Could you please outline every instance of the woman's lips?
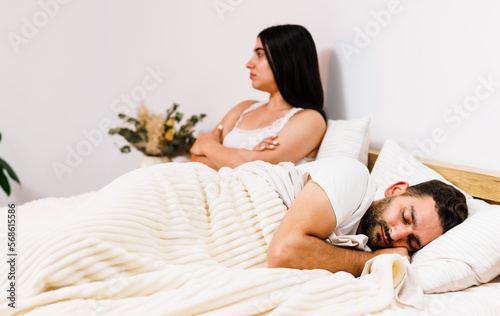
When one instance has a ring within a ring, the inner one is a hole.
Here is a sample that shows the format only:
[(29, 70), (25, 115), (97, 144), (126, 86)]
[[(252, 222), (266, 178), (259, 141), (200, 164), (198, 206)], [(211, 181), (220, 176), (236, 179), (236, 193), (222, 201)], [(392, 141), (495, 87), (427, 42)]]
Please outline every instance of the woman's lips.
[(250, 78), (251, 80), (254, 76), (255, 78), (255, 74), (250, 73)]

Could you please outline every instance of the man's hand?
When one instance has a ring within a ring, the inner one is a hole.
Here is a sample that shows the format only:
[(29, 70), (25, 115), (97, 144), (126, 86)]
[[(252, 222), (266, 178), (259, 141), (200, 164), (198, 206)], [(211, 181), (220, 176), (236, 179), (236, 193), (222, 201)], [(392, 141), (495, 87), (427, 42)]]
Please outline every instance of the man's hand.
[(409, 254), (407, 248), (403, 247), (397, 247), (393, 248), (385, 248), (374, 251), (373, 254), (377, 256), (377, 255), (386, 254), (398, 254), (404, 257), (405, 257), (411, 262)]

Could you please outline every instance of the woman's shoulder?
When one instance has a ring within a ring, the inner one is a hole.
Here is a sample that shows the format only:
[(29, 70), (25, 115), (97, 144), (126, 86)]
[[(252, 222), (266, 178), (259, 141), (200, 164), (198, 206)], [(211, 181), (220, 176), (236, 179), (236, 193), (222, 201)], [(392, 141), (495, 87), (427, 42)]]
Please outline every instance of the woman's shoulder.
[(296, 112), (290, 119), (290, 121), (300, 121), (309, 124), (313, 124), (316, 126), (324, 126), (326, 129), (326, 124), (325, 120), (322, 115), (318, 111), (311, 109), (303, 109), (301, 110)]
[(254, 104), (258, 103), (258, 101), (252, 100), (247, 100), (240, 103), (235, 106), (228, 112), (227, 113), (221, 122), (221, 123), (224, 127), (228, 127), (230, 131), (233, 127), (234, 127), (236, 123), (245, 110), (249, 109)]
[(238, 108), (242, 110), (243, 111), (251, 107), (259, 104), (263, 102), (255, 100), (254, 100), (246, 100), (236, 105), (235, 108)]
[(260, 103), (259, 101), (253, 100), (246, 100), (242, 102), (241, 102), (235, 106), (229, 111), (232, 112), (235, 114), (239, 115), (249, 108), (255, 104)]

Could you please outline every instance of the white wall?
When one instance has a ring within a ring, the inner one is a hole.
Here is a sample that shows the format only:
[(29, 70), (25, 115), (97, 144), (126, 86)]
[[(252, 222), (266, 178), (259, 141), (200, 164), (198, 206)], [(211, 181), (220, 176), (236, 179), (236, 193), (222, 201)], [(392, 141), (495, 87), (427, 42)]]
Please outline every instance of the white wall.
[[(176, 101), (186, 115), (207, 113), (208, 117), (199, 127), (200, 131), (209, 131), (228, 109), (244, 99), (263, 99), (266, 95), (252, 89), (244, 66), (249, 58), (258, 32), (267, 26), (285, 23), (300, 23), (310, 30), (317, 44), (325, 89), (327, 112), (331, 118), (348, 119), (369, 115), (372, 119), (372, 147), (380, 148), (386, 138), (394, 138), (409, 150), (427, 158), (500, 171), (500, 106), (500, 44), (497, 33), (500, 28), (500, 2), (455, 0), (431, 1), (252, 0), (84, 1), (54, 0), (22, 1), (0, 3), (0, 92), (1, 96), (0, 127), (3, 137), (0, 147), (0, 155), (14, 167), (23, 184), (21, 188), (16, 185), (10, 200), (20, 203), (48, 196), (67, 196), (98, 189), (121, 174), (136, 167), (141, 157), (140, 153), (121, 154), (117, 148), (125, 143), (120, 137), (105, 134), (109, 127), (119, 124), (117, 112), (132, 111), (142, 95), (149, 107), (160, 113)], [(485, 88), (483, 80), (491, 80), (494, 84)], [(5, 204), (4, 194), (0, 194), (0, 202)]]

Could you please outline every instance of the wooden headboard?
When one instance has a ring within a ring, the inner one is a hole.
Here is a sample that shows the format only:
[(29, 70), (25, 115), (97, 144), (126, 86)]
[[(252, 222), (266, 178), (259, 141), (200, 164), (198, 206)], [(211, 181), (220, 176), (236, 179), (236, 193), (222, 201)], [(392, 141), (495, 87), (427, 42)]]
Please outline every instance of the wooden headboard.
[[(439, 173), (446, 179), (469, 194), (477, 198), (483, 199), (489, 203), (500, 205), (500, 172), (499, 172), (467, 167), (418, 158), (422, 163)], [(376, 150), (370, 149), (369, 154), (368, 168), (371, 171), (380, 151)]]

